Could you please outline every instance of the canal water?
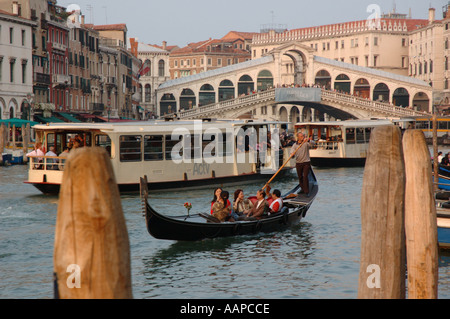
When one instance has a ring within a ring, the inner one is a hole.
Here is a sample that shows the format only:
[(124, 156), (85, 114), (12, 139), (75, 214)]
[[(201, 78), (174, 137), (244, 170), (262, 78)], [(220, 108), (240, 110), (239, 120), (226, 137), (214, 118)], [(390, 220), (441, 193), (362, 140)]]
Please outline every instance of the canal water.
[[(123, 195), (122, 200), (130, 241), (133, 293), (135, 299), (162, 298), (224, 299), (237, 298), (250, 298), (353, 299), (357, 297), (360, 249), (360, 198), (364, 168), (342, 168), (338, 169), (314, 169), (319, 182), (319, 193), (305, 219), (297, 226), (280, 233), (260, 234), (229, 239), (214, 239), (191, 243), (158, 240), (148, 235), (140, 208), (140, 201), (137, 195)], [(27, 170), (25, 166), (0, 167), (0, 298), (53, 299), (53, 285), (52, 280), (54, 235), (58, 200), (57, 196), (43, 196), (32, 186), (22, 183), (26, 178)], [(194, 204), (191, 212), (207, 211), (213, 193), (211, 189), (151, 193), (151, 203), (157, 210), (169, 214), (184, 213), (183, 203), (188, 200)], [(439, 272), (439, 299), (450, 299), (450, 255), (441, 254)], [(286, 190), (295, 185), (297, 178), (293, 175), (273, 183), (272, 187)], [(254, 194), (263, 185), (259, 182), (244, 186), (246, 195)]]

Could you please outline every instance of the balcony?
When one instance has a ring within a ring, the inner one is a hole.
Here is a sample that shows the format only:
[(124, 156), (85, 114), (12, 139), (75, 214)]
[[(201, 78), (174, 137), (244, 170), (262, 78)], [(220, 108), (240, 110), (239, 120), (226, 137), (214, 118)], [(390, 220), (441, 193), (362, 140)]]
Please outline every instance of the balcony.
[(35, 83), (44, 84), (49, 85), (50, 83), (50, 76), (51, 75), (42, 73), (36, 72), (34, 72), (33, 77), (34, 84)]
[(52, 48), (57, 50), (64, 51), (64, 53), (67, 49), (67, 46), (63, 44), (55, 42), (52, 43)]
[(69, 75), (55, 74), (52, 75), (52, 80), (53, 86), (62, 86), (71, 85), (71, 80)]
[(105, 109), (105, 107), (103, 103), (94, 103), (90, 104), (93, 106), (93, 111), (96, 112), (103, 112)]

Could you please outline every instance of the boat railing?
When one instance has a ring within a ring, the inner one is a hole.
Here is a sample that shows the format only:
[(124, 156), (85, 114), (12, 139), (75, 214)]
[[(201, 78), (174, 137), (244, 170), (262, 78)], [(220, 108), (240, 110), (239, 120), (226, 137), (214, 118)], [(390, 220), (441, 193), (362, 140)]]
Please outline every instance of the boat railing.
[(318, 140), (311, 148), (311, 149), (322, 150), (337, 150), (338, 148), (338, 142), (336, 141), (322, 141)]
[(67, 158), (68, 157), (62, 156), (29, 156), (29, 169), (35, 171), (35, 170), (46, 171), (63, 171), (65, 166), (65, 162)]

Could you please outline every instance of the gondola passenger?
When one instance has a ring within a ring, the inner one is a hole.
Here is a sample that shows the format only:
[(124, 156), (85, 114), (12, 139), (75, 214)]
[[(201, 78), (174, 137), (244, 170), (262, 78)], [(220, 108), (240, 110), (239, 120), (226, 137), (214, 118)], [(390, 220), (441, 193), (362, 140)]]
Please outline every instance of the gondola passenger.
[(258, 190), (256, 196), (257, 200), (253, 207), (243, 213), (248, 217), (255, 217), (255, 218), (263, 216), (266, 211), (267, 211), (268, 203), (265, 199), (265, 194), (263, 190)]
[[(214, 190), (214, 196), (212, 201), (211, 202), (211, 214), (213, 214), (213, 206), (216, 201), (219, 199), (222, 192), (222, 188), (219, 187)], [(231, 205), (230, 201), (227, 198), (226, 207), (230, 207)]]
[(220, 195), (213, 205), (212, 208), (212, 215), (218, 219), (222, 222), (227, 221), (227, 220), (234, 221), (230, 214), (231, 214), (231, 205), (227, 205), (228, 198), (229, 194), (227, 191), (221, 191)]
[(245, 199), (243, 190), (241, 189), (237, 189), (234, 193), (233, 210), (235, 214), (239, 217), (243, 215), (245, 211), (250, 209), (253, 207), (253, 203), (248, 199)]
[(281, 197), (281, 192), (277, 189), (275, 189), (271, 194), (273, 201), (271, 204), (269, 208), (269, 215), (279, 213), (283, 207), (283, 201)]

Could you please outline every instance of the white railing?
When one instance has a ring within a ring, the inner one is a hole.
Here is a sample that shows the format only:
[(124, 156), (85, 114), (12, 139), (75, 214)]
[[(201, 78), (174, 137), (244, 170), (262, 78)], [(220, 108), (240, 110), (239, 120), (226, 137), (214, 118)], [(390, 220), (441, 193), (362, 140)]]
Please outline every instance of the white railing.
[(428, 113), (400, 107), (387, 103), (369, 100), (363, 98), (345, 94), (326, 90), (322, 90), (322, 100), (329, 100), (340, 103), (341, 102), (351, 105), (356, 108), (371, 112), (375, 111), (384, 113), (391, 116), (397, 116), (401, 117), (410, 116), (420, 116), (429, 115)]
[(29, 169), (34, 171), (35, 170), (45, 171), (49, 170), (54, 171), (63, 171), (67, 157), (49, 156), (29, 156)]
[[(369, 100), (364, 98), (322, 89), (322, 102), (328, 101), (343, 105), (348, 105), (351, 107), (366, 111), (367, 112), (376, 112), (385, 114), (388, 116), (399, 117), (420, 116), (429, 115), (428, 113), (417, 111), (412, 109), (399, 107), (392, 104)], [(235, 109), (247, 107), (254, 104), (261, 103), (266, 101), (271, 102), (275, 102), (275, 89), (268, 89), (270, 90), (260, 92), (217, 103), (199, 107), (179, 112), (179, 119), (188, 119), (199, 118), (202, 116), (210, 116), (214, 114), (226, 112)]]
[(225, 112), (236, 108), (243, 107), (260, 102), (266, 100), (275, 100), (275, 89), (270, 89), (268, 90), (251, 94), (213, 104), (203, 106), (189, 110), (181, 111), (178, 116), (182, 119), (194, 118), (199, 117), (205, 114), (212, 114), (216, 112)]

